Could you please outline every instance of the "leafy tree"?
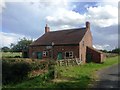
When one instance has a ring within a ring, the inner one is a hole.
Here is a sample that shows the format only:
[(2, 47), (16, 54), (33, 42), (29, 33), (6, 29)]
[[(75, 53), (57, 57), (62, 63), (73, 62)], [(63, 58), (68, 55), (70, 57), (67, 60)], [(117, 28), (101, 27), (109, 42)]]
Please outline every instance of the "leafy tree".
[(16, 43), (18, 44), (15, 44), (11, 43), (11, 50), (15, 52), (21, 52), (23, 50), (28, 50), (29, 45), (34, 41), (30, 40), (29, 40), (24, 37), (23, 39), (19, 39), (21, 40)]
[(14, 50), (15, 44), (11, 43), (10, 46), (11, 49), (10, 50), (12, 53)]
[(2, 46), (1, 51), (5, 52), (9, 52), (10, 50), (10, 48), (6, 46), (4, 47), (3, 48)]
[(105, 50), (99, 50), (106, 53), (109, 51)]
[(120, 54), (120, 48), (116, 48), (111, 51), (113, 53), (115, 53)]

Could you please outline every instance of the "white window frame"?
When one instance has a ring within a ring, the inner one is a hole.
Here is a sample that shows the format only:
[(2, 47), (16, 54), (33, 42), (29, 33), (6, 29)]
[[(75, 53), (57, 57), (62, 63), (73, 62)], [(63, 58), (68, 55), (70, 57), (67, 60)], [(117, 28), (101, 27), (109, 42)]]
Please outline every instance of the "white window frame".
[(43, 57), (47, 57), (48, 55), (48, 51), (43, 51)]
[[(73, 58), (73, 51), (66, 51), (65, 54), (65, 58)], [(66, 57), (66, 53), (69, 53), (69, 57)]]
[(35, 54), (35, 52), (32, 52), (32, 56), (36, 55)]

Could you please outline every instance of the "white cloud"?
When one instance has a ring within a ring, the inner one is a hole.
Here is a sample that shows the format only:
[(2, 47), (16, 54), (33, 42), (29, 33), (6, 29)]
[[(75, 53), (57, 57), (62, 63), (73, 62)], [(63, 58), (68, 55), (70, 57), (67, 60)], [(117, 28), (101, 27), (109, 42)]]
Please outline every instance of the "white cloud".
[(5, 1), (4, 0), (0, 0), (0, 7), (3, 7), (1, 8), (5, 7)]
[[(69, 5), (68, 6), (67, 0), (61, 0), (55, 1), (53, 0), (44, 2), (43, 0), (35, 0), (37, 1), (29, 0), (4, 0), (7, 2), (6, 5), (5, 12), (3, 12), (2, 20), (3, 20), (1, 25), (0, 26), (0, 27), (3, 32), (0, 32), (0, 37), (1, 35), (0, 42), (1, 40), (0, 44), (1, 44), (0, 46), (9, 46), (11, 42), (12, 43), (16, 43), (19, 38), (30, 36), (34, 38), (34, 37), (38, 37), (37, 35), (41, 36), (40, 35), (42, 31), (40, 30), (44, 30), (44, 26), (45, 20), (46, 15), (51, 15), (52, 10), (56, 11), (60, 8), (62, 8), (67, 9)], [(2, 7), (5, 6), (5, 3), (1, 3)], [(9, 32), (8, 31), (12, 33), (6, 33), (4, 32)], [(17, 2), (23, 2), (21, 3), (15, 3)], [(67, 27), (66, 25), (65, 27)]]
[(53, 16), (47, 16), (46, 18), (47, 22), (53, 25), (60, 25), (58, 26), (63, 25), (70, 25), (75, 26), (81, 24), (85, 21), (85, 16), (71, 10), (68, 10), (64, 8), (59, 8)]
[(4, 0), (0, 0), (0, 13), (2, 13), (2, 11), (5, 7), (5, 1)]
[(20, 35), (12, 33), (8, 33), (0, 32), (0, 45), (1, 43), (0, 47), (4, 46), (8, 46), (9, 47), (11, 43), (17, 43), (18, 40), (26, 36), (22, 35)]
[(114, 6), (108, 5), (103, 5), (105, 6), (91, 7), (87, 8), (88, 12), (86, 14), (86, 18), (88, 18), (88, 20), (89, 20), (94, 24), (97, 26), (103, 27), (107, 27), (113, 25), (117, 25), (118, 23), (118, 8)]
[(92, 7), (87, 7), (87, 12), (83, 14), (81, 14), (71, 10), (67, 10), (66, 8), (60, 8), (55, 12), (56, 13), (46, 17), (47, 23), (48, 21), (51, 25), (55, 26), (53, 25), (69, 25), (76, 26), (82, 24), (86, 21), (89, 21), (93, 24), (91, 25), (102, 27), (107, 27), (113, 25), (117, 25), (118, 23), (118, 8), (115, 6), (109, 5), (109, 4), (107, 5), (106, 3), (106, 5), (94, 7), (90, 6)]
[[(97, 31), (97, 29), (96, 30), (94, 30), (94, 32), (93, 32), (95, 37), (100, 38), (101, 40), (105, 40), (106, 41), (112, 42), (112, 41), (118, 41), (118, 32), (115, 32), (115, 31), (118, 31), (115, 29), (115, 30), (112, 30), (109, 28), (106, 29), (107, 31), (104, 30), (104, 31), (102, 31), (98, 29), (99, 31)], [(109, 33), (111, 31), (111, 33)], [(117, 27), (117, 26), (116, 26)], [(109, 31), (110, 30), (110, 31)], [(106, 32), (106, 33), (105, 33)], [(116, 42), (117, 43), (117, 42)]]
[[(107, 27), (109, 26), (118, 24), (118, 8), (116, 6), (112, 6), (110, 3), (110, 5), (106, 3), (106, 4), (101, 5), (97, 4), (100, 6), (94, 7), (85, 7), (87, 8), (87, 12), (83, 14), (78, 13), (74, 11), (71, 10), (74, 8), (76, 8), (76, 6), (74, 6), (71, 8), (72, 7), (68, 5), (71, 3), (67, 3), (70, 1), (66, 0), (50, 0), (52, 1), (48, 0), (43, 1), (41, 0), (34, 0), (36, 1), (30, 0), (31, 1), (26, 0), (22, 0), (21, 2), (26, 1), (26, 2), (30, 2), (29, 5), (25, 3), (25, 8), (37, 17), (39, 17), (39, 20), (42, 21), (46, 18), (46, 22), (56, 29), (62, 27), (64, 28), (64, 25), (69, 26), (75, 27), (80, 26), (80, 25), (85, 23), (85, 21), (90, 21), (92, 25), (102, 27)], [(14, 0), (12, 1), (20, 2), (20, 0)], [(41, 15), (41, 11), (45, 10), (44, 11), (46, 12), (42, 12), (42, 14)], [(10, 0), (6, 0), (8, 1)], [(51, 13), (52, 12), (54, 13)]]
[[(111, 34), (110, 36), (109, 34), (107, 38), (106, 36), (106, 40), (110, 41), (118, 41), (118, 34)], [(115, 42), (117, 43), (119, 42)]]
[[(74, 7), (74, 9), (79, 7), (75, 6), (73, 6), (69, 5), (68, 0), (54, 0), (50, 1), (46, 0), (45, 1), (41, 0), (34, 0), (36, 1), (30, 0), (31, 1), (25, 0), (15, 0), (17, 3), (18, 1), (23, 2), (21, 6), (19, 4), (19, 9), (17, 5), (9, 11), (7, 12), (13, 13), (13, 15), (9, 15), (9, 17), (3, 20), (8, 20), (6, 21), (10, 23), (5, 24), (7, 23), (3, 24), (8, 26), (5, 26), (6, 31), (7, 30), (11, 30), (10, 32), (14, 33), (23, 34), (28, 36), (28, 34), (32, 36), (30, 37), (34, 37), (38, 35), (41, 36), (44, 31), (45, 20), (46, 18), (46, 22), (55, 30), (66, 28), (71, 28), (80, 26), (80, 27), (86, 22), (84, 21), (89, 21), (91, 22), (91, 26), (97, 26), (97, 28), (106, 27), (119, 24), (118, 23), (118, 13), (118, 9), (115, 3), (113, 6), (114, 2), (110, 4), (109, 3), (99, 4), (95, 7), (89, 6), (91, 7), (86, 6), (87, 10), (84, 14), (79, 13), (72, 10)], [(96, 32), (96, 36), (100, 38), (101, 41), (105, 40), (109, 40), (111, 42), (115, 40), (116, 40), (116, 35), (109, 35), (105, 34), (106, 37), (103, 37), (104, 35), (99, 35), (99, 30), (97, 34)], [(8, 40), (8, 43), (9, 43), (14, 41), (13, 38), (13, 36), (15, 40), (16, 42), (16, 38), (14, 37), (20, 36), (18, 35), (9, 36), (10, 34), (6, 35), (4, 35), (4, 38), (8, 39), (9, 37), (12, 39)], [(12, 24), (10, 24), (12, 20), (10, 18), (17, 19), (18, 25), (18, 26), (14, 23)], [(102, 45), (96, 47), (103, 48), (103, 47), (101, 46)], [(24, 3), (25, 1), (30, 3)], [(18, 29), (15, 27), (19, 27)], [(109, 30), (107, 29), (108, 30), (103, 30), (105, 31)], [(7, 45), (9, 45), (8, 44), (4, 44)], [(13, 10), (14, 12), (11, 11)], [(10, 0), (6, 0), (8, 1)], [(80, 6), (79, 8), (81, 8)], [(96, 28), (95, 30), (97, 30)], [(110, 36), (110, 38), (108, 37)], [(5, 41), (4, 43), (6, 43)], [(6, 8), (7, 10), (7, 7)], [(20, 12), (17, 12), (18, 11)]]
[[(120, 0), (100, 0), (101, 2), (110, 3), (113, 5), (114, 3), (118, 3)], [(99, 2), (99, 1), (98, 0), (98, 2)]]
[[(43, 30), (45, 23), (46, 23), (45, 18), (48, 14), (48, 16), (51, 15), (55, 14), (58, 9), (59, 11), (59, 8), (69, 9), (67, 0), (58, 0), (56, 1), (52, 0), (48, 1), (46, 0), (46, 2), (42, 0), (36, 1), (30, 0), (29, 2), (15, 3), (20, 1), (18, 0), (18, 1), (16, 0), (15, 2), (7, 3), (7, 6), (9, 7), (6, 8), (4, 13), (3, 14), (2, 19), (3, 17), (3, 28), (6, 30), (12, 30), (11, 32), (15, 33), (14, 32), (14, 31), (21, 34), (25, 33), (24, 34), (28, 33), (28, 34), (32, 32), (33, 34), (34, 32), (32, 31), (37, 30), (35, 31), (40, 33), (43, 31), (40, 32), (40, 30)], [(23, 32), (27, 29), (28, 30), (27, 32)]]
[(110, 45), (106, 44), (105, 45), (101, 45), (95, 44), (97, 45), (93, 45), (94, 48), (99, 50), (103, 50), (111, 48), (110, 47)]

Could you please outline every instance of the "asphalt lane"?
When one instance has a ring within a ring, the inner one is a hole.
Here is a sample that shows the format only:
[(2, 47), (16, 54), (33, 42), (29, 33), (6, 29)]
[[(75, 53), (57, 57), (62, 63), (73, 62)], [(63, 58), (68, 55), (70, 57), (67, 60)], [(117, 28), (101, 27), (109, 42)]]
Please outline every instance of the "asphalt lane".
[(120, 65), (120, 64), (116, 64), (118, 65), (114, 65), (110, 67), (103, 70), (97, 72), (97, 73), (99, 77), (98, 81), (97, 79), (94, 86), (94, 88), (119, 88), (120, 90), (120, 69), (119, 71), (120, 67), (119, 69)]

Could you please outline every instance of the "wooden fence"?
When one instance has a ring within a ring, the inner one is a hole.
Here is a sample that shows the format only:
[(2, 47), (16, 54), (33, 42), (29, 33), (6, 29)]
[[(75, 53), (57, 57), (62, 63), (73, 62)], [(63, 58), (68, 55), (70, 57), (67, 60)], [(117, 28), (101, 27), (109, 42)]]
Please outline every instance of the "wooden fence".
[(57, 62), (57, 65), (62, 66), (68, 66), (79, 65), (83, 62), (78, 58), (75, 58), (71, 59), (64, 59), (55, 61)]

